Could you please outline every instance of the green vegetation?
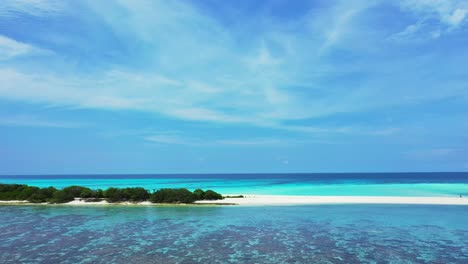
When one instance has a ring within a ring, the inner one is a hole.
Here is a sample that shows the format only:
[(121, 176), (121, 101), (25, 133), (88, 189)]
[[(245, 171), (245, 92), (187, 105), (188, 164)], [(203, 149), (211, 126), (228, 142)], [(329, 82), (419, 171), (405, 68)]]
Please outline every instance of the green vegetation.
[(69, 202), (74, 200), (74, 196), (73, 196), (69, 193), (63, 190), (57, 190), (57, 191), (53, 193), (53, 195), (52, 200), (49, 200), (49, 202), (54, 203), (64, 203)]
[(148, 200), (149, 196), (150, 195), (146, 189), (138, 187), (132, 188), (126, 188), (120, 189), (111, 187), (106, 190), (105, 190), (103, 194), (107, 201), (112, 203), (115, 202), (127, 201), (134, 202), (139, 202)]
[(182, 188), (180, 189), (161, 189), (152, 194), (150, 198), (150, 201), (154, 203), (192, 203), (197, 200), (197, 196), (193, 193), (186, 189)]
[(229, 196), (225, 196), (222, 198), (244, 198), (244, 196), (242, 195), (233, 195)]
[(110, 203), (123, 202), (140, 202), (149, 200), (154, 203), (192, 203), (198, 200), (214, 200), (223, 199), (222, 195), (211, 190), (204, 191), (199, 189), (192, 192), (185, 188), (175, 189), (161, 189), (151, 193), (145, 189), (140, 187), (124, 188), (115, 188), (111, 187), (103, 191), (100, 189), (94, 190), (86, 187), (78, 186), (71, 186), (61, 189), (57, 189), (53, 187), (41, 188), (18, 184), (0, 184), (0, 200), (10, 201), (13, 200), (25, 200), (34, 203), (64, 203), (72, 201), (76, 198), (80, 198), (86, 201), (100, 201), (104, 199)]
[(194, 192), (195, 198), (197, 200), (218, 200), (223, 199), (222, 195), (211, 190), (204, 191), (200, 189), (196, 189)]

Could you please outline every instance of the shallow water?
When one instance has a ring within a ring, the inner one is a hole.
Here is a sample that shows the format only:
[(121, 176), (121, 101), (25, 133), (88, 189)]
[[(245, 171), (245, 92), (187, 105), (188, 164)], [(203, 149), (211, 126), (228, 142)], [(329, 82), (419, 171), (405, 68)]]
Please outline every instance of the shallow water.
[(378, 196), (443, 196), (452, 197), (462, 195), (468, 196), (468, 173), (343, 173), (339, 174), (219, 174), (197, 175), (186, 174), (178, 175), (73, 175), (19, 176), (0, 176), (0, 183), (22, 183), (40, 187), (54, 186), (59, 188), (74, 185), (80, 185), (92, 188), (125, 187), (143, 187), (150, 190), (164, 188), (187, 188), (193, 190), (198, 188), (211, 189), (224, 194), (262, 194), (285, 195), (319, 195)]
[(310, 206), (249, 207), (222, 206), (175, 206), (171, 207), (105, 206), (86, 207), (60, 206), (0, 206), (0, 263), (197, 263), (362, 263), (468, 263), (468, 209), (464, 206), (366, 205), (314, 205)]

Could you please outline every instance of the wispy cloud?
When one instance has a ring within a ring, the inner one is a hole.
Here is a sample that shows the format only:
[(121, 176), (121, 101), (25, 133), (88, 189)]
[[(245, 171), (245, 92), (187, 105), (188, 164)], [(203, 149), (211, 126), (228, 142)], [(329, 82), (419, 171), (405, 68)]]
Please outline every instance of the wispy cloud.
[(270, 124), (265, 127), (282, 130), (286, 130), (294, 132), (299, 132), (307, 134), (327, 134), (331, 135), (342, 134), (358, 135), (381, 136), (390, 136), (399, 133), (402, 129), (398, 127), (378, 127), (360, 126), (356, 125), (352, 126), (308, 126), (288, 125), (284, 125)]
[[(183, 131), (144, 131), (146, 132), (135, 131), (129, 134), (142, 136), (144, 140), (158, 144), (171, 145), (202, 146), (237, 146), (241, 147), (258, 146), (299, 146), (319, 144), (324, 145), (344, 145), (352, 143), (333, 137), (334, 133), (345, 133), (353, 135), (372, 136), (388, 136), (393, 135), (400, 130), (396, 128), (376, 130), (371, 130), (363, 128), (350, 128), (345, 131), (337, 131), (333, 129), (323, 128), (317, 131), (301, 130), (301, 137), (291, 136), (259, 136), (241, 137), (205, 136), (188, 135)], [(120, 136), (125, 135), (130, 133), (121, 133)]]
[(45, 119), (40, 117), (29, 115), (11, 115), (7, 116), (0, 116), (0, 126), (15, 126), (34, 127), (38, 127), (61, 128), (79, 128), (87, 125), (77, 122), (73, 122), (61, 121)]
[(286, 139), (272, 138), (254, 138), (252, 139), (224, 139), (215, 141), (214, 144), (221, 145), (242, 146), (272, 146), (285, 145), (289, 145), (293, 143), (298, 143), (296, 142), (292, 142)]
[(9, 17), (15, 17), (25, 14), (35, 16), (45, 16), (59, 13), (63, 8), (65, 4), (64, 1), (50, 0), (3, 0), (0, 5), (0, 16)]
[(383, 136), (388, 136), (396, 134), (400, 132), (401, 132), (401, 128), (395, 127), (387, 127), (389, 128), (377, 129), (373, 130), (368, 132), (368, 134), (372, 135)]
[[(114, 47), (114, 41), (121, 41), (119, 46), (128, 47), (121, 60), (100, 64), (94, 69), (78, 69), (74, 62), (86, 61), (87, 49), (72, 45), (72, 53), (60, 50), (53, 54), (53, 60), (35, 61), (40, 67), (0, 64), (0, 97), (23, 102), (30, 102), (76, 109), (93, 109), (143, 112), (176, 119), (220, 123), (238, 123), (308, 133), (362, 133), (386, 135), (396, 133), (397, 129), (381, 128), (359, 129), (352, 125), (339, 125), (327, 128), (302, 125), (284, 125), (291, 121), (320, 118), (347, 113), (358, 113), (384, 108), (428, 102), (465, 93), (461, 88), (446, 87), (442, 92), (437, 82), (424, 83), (426, 60), (417, 58), (402, 62), (401, 58), (368, 61), (354, 60), (336, 60), (331, 56), (323, 56), (324, 51), (349, 50), (349, 58), (368, 56), (359, 49), (353, 56), (353, 45), (377, 42), (374, 35), (357, 36), (355, 32), (364, 32), (361, 20), (373, 6), (379, 5), (379, 1), (362, 1), (358, 2), (340, 1), (321, 10), (298, 19), (301, 23), (284, 24), (271, 22), (258, 29), (259, 34), (249, 34), (247, 39), (236, 28), (227, 28), (217, 20), (184, 1), (122, 1), (107, 3), (93, 1), (82, 3), (85, 15), (97, 15), (94, 19), (104, 25), (102, 30), (114, 36), (100, 53), (113, 58), (121, 53), (106, 53), (108, 47)], [(465, 20), (464, 5), (432, 6), (424, 1), (408, 1), (403, 3), (405, 9), (418, 15), (435, 14), (449, 27), (461, 27)], [(45, 16), (51, 13), (67, 12), (67, 6), (55, 2), (35, 1), (29, 6), (23, 1), (7, 1), (0, 16), (17, 12)], [(33, 46), (11, 38), (0, 37), (0, 55), (11, 58), (29, 53)], [(69, 36), (78, 43), (91, 39), (100, 40), (102, 34), (83, 36), (78, 35)], [(41, 39), (44, 46), (57, 47), (54, 38)], [(418, 32), (418, 26), (414, 26), (407, 34)], [(240, 27), (244, 29), (255, 25), (247, 24)], [(419, 90), (421, 86), (425, 87), (424, 94)], [(57, 66), (49, 61), (60, 61)], [(72, 57), (77, 53), (85, 57)], [(433, 11), (423, 11), (423, 6)]]
[(460, 26), (467, 21), (464, 20), (467, 18), (468, 6), (468, 2), (461, 0), (404, 0), (401, 4), (402, 7), (408, 10), (416, 13), (422, 17), (422, 19), (436, 19), (450, 28), (455, 28)]
[(0, 35), (0, 60), (6, 60), (11, 59), (17, 57), (28, 55), (43, 55), (50, 54), (50, 52), (21, 42), (19, 42), (13, 39)]
[(189, 137), (185, 136), (181, 133), (176, 131), (168, 131), (164, 132), (160, 132), (144, 137), (147, 141), (159, 144), (172, 145), (204, 146), (214, 146), (218, 145), (231, 146), (269, 146), (282, 145), (290, 143), (285, 140), (278, 139), (272, 138), (265, 138), (231, 139), (222, 139), (194, 137)]
[(154, 143), (166, 145), (175, 145), (198, 146), (235, 146), (242, 147), (265, 146), (278, 146), (299, 145), (308, 142), (307, 140), (290, 139), (270, 137), (248, 138), (215, 138), (211, 137), (207, 138), (199, 137), (192, 137), (183, 135), (183, 133), (175, 131), (168, 131), (164, 132), (160, 132), (144, 137), (145, 140)]
[[(398, 162), (411, 165), (398, 167), (414, 169), (414, 158), (424, 162), (429, 159), (452, 160), (463, 155), (466, 138), (462, 136), (468, 102), (466, 63), (468, 56), (466, 49), (467, 1), (443, 1), (415, 0), (389, 1), (378, 0), (294, 1), (257, 1), (255, 5), (241, 5), (235, 1), (227, 5), (218, 1), (170, 1), (130, 0), (108, 1), (0, 0), (0, 107), (0, 126), (22, 126), (33, 132), (29, 127), (74, 128), (87, 125), (73, 123), (76, 118), (89, 120), (100, 140), (94, 141), (77, 133), (77, 145), (89, 143), (105, 152), (118, 141), (120, 149), (128, 148), (142, 156), (149, 156), (163, 148), (145, 148), (146, 144), (161, 146), (169, 153), (163, 158), (177, 159), (181, 157), (180, 148), (196, 149), (209, 160), (217, 160), (235, 148), (250, 154), (250, 147), (268, 155), (270, 146), (282, 151), (270, 155), (284, 155), (275, 162), (289, 162), (290, 169), (325, 168), (304, 158), (300, 165), (294, 158), (319, 145), (313, 154), (334, 171), (338, 162), (349, 161), (349, 168), (358, 168), (360, 160), (352, 158), (358, 144), (363, 154), (361, 160), (387, 160), (390, 168)], [(210, 150), (204, 153), (201, 146), (208, 146)], [(7, 133), (21, 128), (9, 127)], [(119, 154), (111, 155), (116, 159), (124, 158)], [(319, 144), (328, 144), (325, 152)], [(413, 151), (403, 153), (409, 145)]]
[(276, 58), (272, 55), (270, 50), (265, 46), (265, 41), (262, 41), (262, 43), (257, 54), (253, 57), (250, 57), (246, 59), (249, 67), (250, 68), (254, 70), (261, 69), (263, 69), (274, 66), (278, 66), (281, 62), (281, 58)]
[[(115, 35), (120, 36), (122, 40), (137, 39), (139, 43), (144, 43), (148, 48), (143, 56), (152, 58), (159, 63), (144, 68), (131, 70), (126, 67), (113, 66), (95, 74), (87, 74), (76, 77), (54, 72), (52, 66), (31, 72), (13, 68), (1, 68), (0, 79), (8, 84), (0, 89), (0, 96), (12, 99), (81, 108), (134, 110), (161, 114), (180, 119), (219, 122), (240, 122), (253, 124), (270, 123), (277, 123), (282, 120), (297, 119), (320, 116), (342, 111), (349, 111), (348, 105), (340, 102), (330, 103), (328, 98), (314, 97), (306, 98), (301, 94), (292, 93), (286, 89), (304, 77), (292, 73), (307, 63), (308, 56), (296, 62), (296, 56), (307, 49), (305, 43), (295, 47), (293, 42), (285, 40), (280, 28), (274, 28), (257, 37), (253, 36), (253, 45), (242, 49), (236, 44), (235, 33), (224, 28), (216, 21), (204, 15), (184, 2), (122, 1), (104, 6), (97, 2), (90, 2), (90, 8), (104, 19)], [(126, 13), (127, 20), (117, 19), (115, 14)], [(140, 54), (135, 54), (135, 59), (139, 59)]]
[[(242, 114), (230, 114), (222, 112), (214, 108), (206, 108), (203, 103), (213, 92), (207, 90), (207, 86), (198, 83), (193, 86), (193, 81), (179, 85), (179, 81), (175, 81), (153, 74), (142, 74), (118, 71), (110, 71), (103, 75), (89, 79), (42, 74), (31, 74), (20, 72), (14, 69), (0, 69), (0, 79), (6, 83), (0, 89), (0, 95), (5, 98), (78, 108), (111, 109), (141, 111), (159, 113), (178, 118), (192, 120), (227, 122), (249, 122), (253, 118)], [(221, 96), (229, 96), (225, 90)], [(214, 95), (213, 101), (221, 95)], [(140, 92), (135, 94), (135, 88)]]
[(146, 137), (145, 140), (156, 143), (165, 144), (171, 144), (171, 145), (175, 144), (180, 145), (178, 144), (187, 145), (191, 145), (193, 144), (191, 140), (187, 140), (187, 139), (176, 136), (174, 135), (160, 134), (158, 135), (154, 135)]
[(416, 18), (416, 23), (408, 25), (404, 30), (393, 35), (392, 38), (397, 39), (407, 39), (430, 38), (434, 39), (438, 38), (442, 35), (461, 28), (468, 20), (468, 2), (461, 0), (441, 0), (437, 1), (431, 0), (405, 0), (401, 2), (401, 7), (404, 11), (413, 13)]
[[(357, 18), (361, 12), (363, 12), (377, 3), (378, 2), (372, 1), (338, 1), (336, 5), (332, 9), (330, 13), (323, 14), (329, 17), (318, 22), (314, 29), (316, 31), (318, 27), (322, 27), (325, 29), (324, 40), (320, 46), (318, 52), (320, 54), (326, 53), (326, 51), (332, 47), (337, 43), (342, 40), (344, 36), (349, 35), (353, 30), (353, 19)], [(316, 23), (316, 19), (312, 21)], [(326, 24), (322, 24), (325, 22), (326, 20)]]

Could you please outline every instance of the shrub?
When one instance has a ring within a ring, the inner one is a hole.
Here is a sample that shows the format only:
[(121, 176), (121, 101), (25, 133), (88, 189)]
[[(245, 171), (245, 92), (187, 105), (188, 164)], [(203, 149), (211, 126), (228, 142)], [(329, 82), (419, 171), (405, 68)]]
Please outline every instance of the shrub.
[(244, 195), (233, 195), (229, 196), (224, 196), (223, 199), (226, 198), (244, 198)]
[(35, 203), (41, 203), (46, 202), (53, 199), (53, 195), (57, 190), (56, 188), (52, 187), (48, 187), (46, 188), (38, 188), (26, 199), (30, 202)]
[(0, 192), (2, 193), (11, 192), (15, 192), (26, 187), (27, 187), (27, 185), (15, 184), (0, 184)]
[(161, 189), (151, 194), (145, 189), (140, 187), (124, 188), (122, 189), (110, 187), (104, 191), (100, 189), (96, 190), (80, 186), (70, 186), (60, 190), (53, 187), (41, 188), (18, 184), (0, 184), (0, 200), (27, 200), (33, 203), (51, 202), (52, 203), (63, 203), (71, 201), (75, 198), (96, 199), (104, 198), (110, 203), (125, 201), (137, 202), (149, 200), (155, 203), (191, 203), (197, 200), (211, 200), (224, 199), (221, 195), (211, 190), (204, 191), (200, 189), (196, 189), (193, 193), (184, 188), (176, 189)]
[(104, 198), (104, 193), (102, 189), (97, 189), (95, 193), (95, 198)]
[(104, 199), (105, 197), (107, 201), (112, 203), (122, 201), (124, 197), (122, 192), (121, 189), (113, 188), (114, 187), (109, 187), (108, 189), (104, 191)]
[(218, 200), (223, 199), (222, 195), (218, 193), (211, 190), (206, 190), (208, 191), (205, 191), (203, 198), (203, 200)]
[[(17, 200), (21, 199), (19, 197), (22, 191), (26, 188), (27, 188), (27, 185), (13, 184), (0, 184), (0, 200)], [(26, 199), (22, 199), (20, 200), (24, 200)]]
[(148, 200), (149, 196), (149, 194), (147, 190), (143, 188), (139, 187), (135, 187), (133, 188), (125, 188), (124, 191), (129, 200), (135, 202)]
[(18, 200), (29, 200), (32, 195), (39, 192), (40, 188), (36, 187), (28, 186), (21, 190), (21, 191), (17, 197)]
[(201, 189), (197, 189), (193, 192), (196, 198), (196, 200), (202, 200), (204, 199), (204, 195), (206, 193)]
[(72, 196), (76, 198), (90, 198), (94, 196), (94, 191), (87, 187), (79, 186), (70, 186), (63, 189), (67, 194)]
[(148, 200), (149, 196), (149, 194), (147, 190), (143, 188), (140, 187), (128, 188), (121, 189), (113, 188), (112, 187), (107, 189), (104, 193), (104, 198), (106, 198), (108, 202), (112, 202), (131, 201), (133, 202), (144, 201)]
[(53, 195), (57, 190), (56, 188), (52, 187), (48, 187), (46, 188), (42, 188), (39, 190), (39, 194), (40, 194), (48, 198), (51, 198)]
[(94, 191), (88, 188), (83, 188), (85, 189), (82, 189), (79, 195), (80, 198), (94, 198), (96, 195), (96, 191)]
[(184, 188), (179, 188), (181, 189), (161, 189), (157, 191), (150, 196), (150, 201), (154, 203), (190, 203), (195, 202), (196, 198), (194, 194), (188, 190)]
[(47, 197), (42, 194), (38, 192), (33, 194), (28, 198), (28, 200), (29, 202), (34, 203), (41, 203), (46, 202), (49, 197)]
[(51, 200), (50, 201), (50, 202), (55, 203), (66, 203), (71, 201), (75, 199), (74, 198), (70, 193), (63, 190), (59, 190), (55, 191)]

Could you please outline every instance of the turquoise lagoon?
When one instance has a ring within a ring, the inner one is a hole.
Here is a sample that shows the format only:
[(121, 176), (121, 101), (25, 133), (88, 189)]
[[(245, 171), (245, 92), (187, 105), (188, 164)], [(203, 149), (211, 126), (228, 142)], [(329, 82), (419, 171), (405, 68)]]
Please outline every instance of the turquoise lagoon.
[(270, 207), (206, 206), (172, 206), (168, 207), (152, 206), (40, 206), (0, 206), (0, 263), (241, 263), (468, 263), (468, 208), (464, 206), (367, 205), (326, 205)]
[[(45, 205), (24, 206), (20, 205), (0, 205), (0, 263), (281, 263), (468, 263), (468, 206), (390, 205), (355, 205), (265, 206), (125, 206), (119, 205), (97, 206)], [(40, 187), (49, 186), (62, 187), (72, 185), (80, 185), (96, 188), (139, 186), (151, 189), (179, 187), (213, 189), (225, 194), (340, 195), (450, 196), (468, 195), (468, 173), (440, 173), (376, 174), (246, 174), (238, 175), (220, 174), (198, 175), (77, 175), (31, 176), (0, 176), (0, 183), (22, 183)]]
[(441, 196), (451, 197), (462, 195), (468, 196), (468, 173), (330, 173), (316, 174), (195, 174), (161, 175), (57, 175), (35, 176), (0, 176), (0, 183), (22, 183), (34, 186), (43, 187), (53, 186), (59, 188), (74, 185), (81, 185), (96, 189), (99, 188), (104, 189), (110, 187), (143, 187), (150, 190), (165, 188), (177, 188), (181, 187), (193, 190), (198, 188), (211, 189), (224, 194), (260, 194), (283, 195), (336, 195), (369, 196)]

